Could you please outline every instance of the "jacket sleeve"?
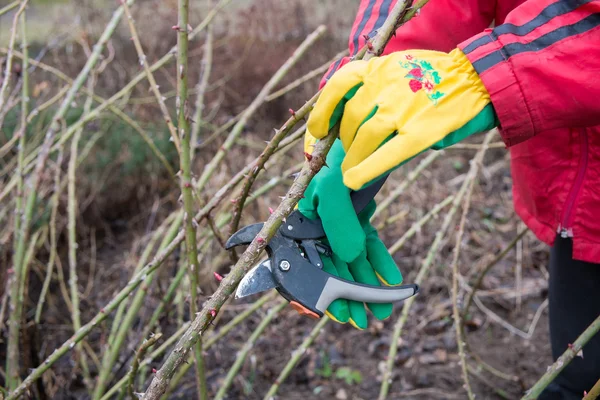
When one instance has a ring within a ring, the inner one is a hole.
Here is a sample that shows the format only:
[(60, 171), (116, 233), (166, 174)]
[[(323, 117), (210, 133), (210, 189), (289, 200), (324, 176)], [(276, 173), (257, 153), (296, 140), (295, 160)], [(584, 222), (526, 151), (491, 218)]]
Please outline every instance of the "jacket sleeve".
[(507, 146), (519, 143), (543, 131), (561, 128), (591, 127), (600, 124), (600, 45), (600, 0), (528, 0), (510, 13), (504, 23), (492, 29), (486, 29), (481, 33), (461, 43), (458, 47), (467, 55), (489, 93), (500, 122), (502, 136)]
[[(455, 48), (461, 42), (481, 32), (491, 24), (494, 19), (502, 19), (507, 14), (501, 15), (504, 9), (511, 9), (522, 0), (461, 0), (458, 8), (456, 0), (434, 0), (424, 6), (417, 15), (397, 30), (396, 36), (392, 38), (386, 47), (384, 54), (409, 49), (425, 49), (443, 51), (447, 52)], [(382, 26), (397, 0), (361, 0), (348, 40), (349, 56), (341, 59), (332, 64), (321, 80), (320, 87), (340, 68), (347, 63), (366, 42), (365, 35), (372, 38), (378, 29)]]

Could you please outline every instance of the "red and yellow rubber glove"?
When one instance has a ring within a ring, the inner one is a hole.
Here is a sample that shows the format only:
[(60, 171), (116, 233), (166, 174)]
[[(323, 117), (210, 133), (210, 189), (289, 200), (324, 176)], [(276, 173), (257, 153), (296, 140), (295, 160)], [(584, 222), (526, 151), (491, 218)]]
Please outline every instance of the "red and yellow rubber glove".
[(475, 133), (484, 132), (498, 125), (498, 121), (490, 101), (490, 97), (478, 75), (466, 57), (458, 48), (448, 53), (425, 50), (415, 50), (398, 52), (366, 61), (359, 60), (348, 63), (338, 70), (325, 85), (307, 122), (307, 135), (305, 139), (305, 151), (312, 152), (310, 144), (326, 135), (336, 123), (340, 121), (340, 136), (346, 155), (342, 163), (343, 182), (349, 189), (358, 190), (384, 174), (395, 169), (405, 162), (430, 148), (437, 149), (445, 148)]

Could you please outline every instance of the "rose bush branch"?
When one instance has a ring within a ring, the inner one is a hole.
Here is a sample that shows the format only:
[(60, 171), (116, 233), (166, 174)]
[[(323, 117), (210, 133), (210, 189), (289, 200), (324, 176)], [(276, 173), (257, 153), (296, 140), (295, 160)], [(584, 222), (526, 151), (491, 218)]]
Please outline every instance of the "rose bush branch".
[(250, 118), (266, 100), (266, 98), (271, 91), (301, 58), (306, 52), (317, 40), (323, 36), (326, 31), (325, 25), (321, 25), (306, 38), (264, 86), (249, 106), (244, 111), (226, 139), (211, 161), (205, 167), (196, 185), (196, 191), (200, 192), (205, 186), (212, 174), (224, 158), (228, 150), (232, 147)]
[[(466, 193), (470, 182), (467, 178), (463, 183), (458, 191), (454, 196), (451, 207), (445, 217), (423, 262), (415, 279), (416, 284), (421, 285), (424, 280), (427, 276), (431, 266), (433, 263), (444, 240), (455, 215)], [(405, 301), (403, 306), (401, 315), (395, 325), (385, 367), (382, 374), (382, 382), (378, 399), (386, 400), (392, 380), (392, 374), (398, 347), (398, 342), (403, 329), (408, 319), (408, 315), (415, 300), (414, 296)], [(475, 180), (481, 161), (474, 161), (471, 165), (468, 176)], [(475, 160), (482, 159), (485, 153), (485, 149), (481, 148), (475, 156)], [(486, 135), (490, 137), (497, 133), (494, 129)]]
[(589, 340), (597, 334), (600, 330), (600, 316), (598, 316), (581, 334), (575, 341), (573, 344), (569, 345), (563, 354), (550, 366), (546, 372), (526, 393), (522, 400), (535, 400), (540, 394), (559, 374), (576, 356), (583, 356), (582, 350)]

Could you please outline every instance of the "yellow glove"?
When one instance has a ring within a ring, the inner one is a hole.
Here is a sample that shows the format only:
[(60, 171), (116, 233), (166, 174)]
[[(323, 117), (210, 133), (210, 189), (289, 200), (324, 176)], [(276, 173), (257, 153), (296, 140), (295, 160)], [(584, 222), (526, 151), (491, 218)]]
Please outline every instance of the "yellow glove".
[(403, 51), (365, 61), (358, 60), (348, 63), (335, 73), (325, 85), (307, 122), (307, 133), (305, 137), (305, 150), (311, 154), (310, 145), (327, 134), (329, 130), (341, 119), (340, 136), (346, 155), (342, 164), (344, 184), (351, 189), (358, 190), (383, 174), (397, 168), (400, 164), (430, 148), (442, 148), (455, 143), (471, 134), (488, 130), (498, 125), (488, 93), (473, 67), (466, 57), (458, 48), (449, 53), (424, 50)]

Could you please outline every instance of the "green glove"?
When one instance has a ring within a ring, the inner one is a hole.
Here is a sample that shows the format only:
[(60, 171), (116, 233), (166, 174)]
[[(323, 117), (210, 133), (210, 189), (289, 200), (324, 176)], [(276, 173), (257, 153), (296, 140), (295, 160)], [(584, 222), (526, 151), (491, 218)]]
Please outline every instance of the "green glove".
[[(375, 201), (371, 201), (368, 206), (357, 215), (354, 210), (350, 196), (351, 190), (344, 185), (342, 178), (341, 164), (345, 155), (341, 141), (337, 139), (329, 152), (326, 160), (328, 167), (323, 167), (311, 182), (305, 192), (305, 197), (298, 203), (298, 210), (309, 219), (320, 218), (329, 244), (333, 252), (332, 257), (323, 257), (324, 271), (341, 278), (360, 283), (381, 286), (380, 280), (384, 285), (398, 285), (402, 283), (402, 275), (384, 244), (379, 238), (376, 230), (369, 222), (376, 208)], [(341, 323), (349, 322), (358, 329), (365, 329), (368, 325), (366, 312), (364, 303), (342, 299), (337, 299), (328, 307), (327, 314), (333, 319)], [(388, 303), (375, 304), (367, 303), (367, 307), (378, 320), (387, 319), (391, 314), (393, 305)]]

